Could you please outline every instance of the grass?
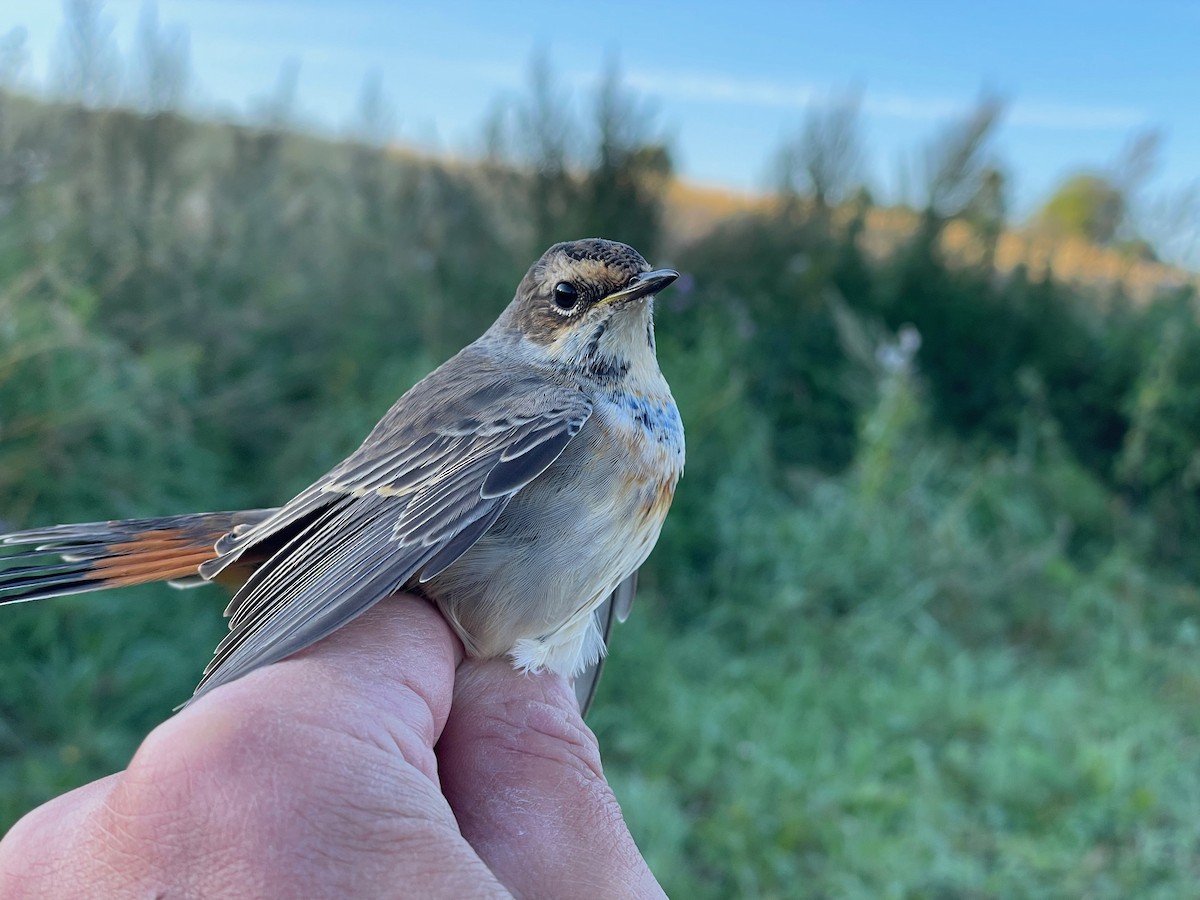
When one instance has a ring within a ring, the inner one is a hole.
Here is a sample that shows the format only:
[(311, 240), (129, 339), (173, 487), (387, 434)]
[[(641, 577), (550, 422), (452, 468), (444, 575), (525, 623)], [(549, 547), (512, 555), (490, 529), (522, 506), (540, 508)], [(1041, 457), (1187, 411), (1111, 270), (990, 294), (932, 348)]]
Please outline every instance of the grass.
[(715, 495), (727, 538), (743, 550), (721, 559), (724, 588), (706, 600), (670, 592), (651, 595), (617, 638), (593, 721), (634, 833), (672, 897), (1177, 897), (1191, 894), (1200, 869), (1200, 770), (1190, 763), (1200, 745), (1200, 594), (1194, 585), (1144, 564), (1126, 539), (1102, 547), (1088, 544), (1109, 507), (1096, 504), (1098, 488), (1048, 445), (1036, 463), (1009, 456), (974, 457), (930, 437), (920, 422), (919, 398), (900, 380), (866, 420), (858, 462), (848, 475), (811, 485), (805, 498), (765, 522), (756, 511), (773, 505), (766, 499), (741, 509)]
[[(937, 534), (902, 505), (890, 519), (863, 519), (864, 529), (832, 554), (806, 556), (809, 583), (841, 583), (869, 600), (855, 609), (832, 614), (815, 596), (784, 612), (762, 597), (734, 596), (695, 627), (679, 631), (658, 596), (618, 637), (594, 722), (607, 753), (608, 769), (640, 843), (673, 897), (1174, 897), (1187, 895), (1200, 871), (1200, 771), (1190, 764), (1200, 737), (1200, 680), (1195, 669), (1200, 601), (1193, 586), (1158, 579), (1126, 558), (1108, 558), (1085, 570), (1047, 553), (997, 591), (971, 578), (939, 551)], [(797, 512), (817, 546), (830, 531), (843, 532), (827, 509)], [(997, 604), (1011, 610), (1039, 607), (1044, 614), (1002, 638)], [(736, 616), (759, 620), (748, 642), (729, 623)], [(850, 516), (857, 502), (849, 491), (842, 495)], [(894, 561), (889, 573), (874, 567), (884, 557)]]
[[(636, 614), (618, 633), (592, 722), (604, 748), (607, 768), (640, 845), (671, 895), (694, 897), (1177, 897), (1189, 894), (1200, 875), (1200, 773), (1192, 761), (1200, 742), (1200, 591), (1145, 561), (1136, 546), (1137, 522), (1116, 522), (1107, 493), (1063, 456), (1045, 422), (1030, 428), (1049, 437), (1023, 456), (972, 453), (928, 432), (919, 393), (904, 371), (888, 374), (864, 423), (855, 466), (836, 478), (795, 473), (781, 485), (764, 476), (756, 449), (765, 436), (722, 415), (696, 415), (693, 441), (716, 441), (718, 430), (738, 426), (740, 455), (693, 474), (650, 568)], [(145, 733), (187, 695), (221, 629), (219, 592), (150, 588), (4, 610), (0, 655), (0, 825), (63, 790), (121, 768)], [(698, 359), (696, 377), (681, 381), (711, 399)]]
[[(640, 843), (673, 896), (850, 897), (1118, 897), (1183, 896), (1200, 873), (1200, 775), (1185, 761), (1196, 744), (1195, 678), (1187, 675), (1192, 646), (1149, 646), (1122, 661), (1106, 656), (1081, 665), (1050, 665), (1002, 648), (966, 649), (906, 624), (868, 613), (833, 628), (799, 627), (787, 652), (736, 658), (711, 635), (674, 635), (650, 622), (614, 649), (613, 678), (596, 719), (612, 777)], [(678, 666), (681, 660), (709, 660), (707, 665)]]
[(152, 586), (4, 608), (0, 640), (0, 762), (0, 830), (6, 830), (24, 812), (55, 795), (124, 767), (143, 736), (171, 713), (173, 707), (187, 699), (224, 628), (220, 613), (225, 600), (218, 589), (177, 591), (165, 586)]

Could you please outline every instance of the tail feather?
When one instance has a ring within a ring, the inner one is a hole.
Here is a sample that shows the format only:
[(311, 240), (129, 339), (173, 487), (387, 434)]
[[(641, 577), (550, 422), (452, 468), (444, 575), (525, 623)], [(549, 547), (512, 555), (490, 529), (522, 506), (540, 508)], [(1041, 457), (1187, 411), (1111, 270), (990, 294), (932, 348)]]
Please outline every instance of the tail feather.
[(28, 601), (109, 588), (159, 581), (195, 583), (201, 564), (217, 556), (216, 543), (223, 535), (266, 518), (273, 510), (251, 510), (54, 526), (0, 535), (0, 604)]
[(51, 566), (41, 567), (32, 566), (0, 572), (0, 603), (18, 602), (76, 593), (98, 589), (102, 585), (82, 578), (83, 566), (73, 565), (68, 568)]

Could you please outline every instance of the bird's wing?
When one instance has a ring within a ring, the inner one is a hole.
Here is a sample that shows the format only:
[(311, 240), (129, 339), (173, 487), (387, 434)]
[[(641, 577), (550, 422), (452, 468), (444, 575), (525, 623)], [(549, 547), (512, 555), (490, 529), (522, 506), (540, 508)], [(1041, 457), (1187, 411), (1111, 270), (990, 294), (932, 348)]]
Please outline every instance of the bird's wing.
[(491, 526), (514, 494), (539, 475), (559, 456), (590, 415), (592, 403), (577, 388), (538, 378), (536, 391), (526, 379), (476, 371), (469, 386), (431, 377), (404, 396), (354, 455), (262, 523), (231, 536), (217, 547), (224, 554), (203, 571), (210, 578), (252, 546), (279, 546), (234, 596), (227, 610), (230, 631), (217, 649), (194, 696), (301, 650), (337, 629), (414, 578), (429, 579), (451, 564)]
[(574, 687), (582, 716), (586, 716), (594, 700), (607, 655), (611, 632), (615, 623), (625, 621), (632, 606), (637, 587), (637, 569), (623, 580), (596, 610), (595, 615), (601, 630), (606, 650), (598, 659), (576, 677)]

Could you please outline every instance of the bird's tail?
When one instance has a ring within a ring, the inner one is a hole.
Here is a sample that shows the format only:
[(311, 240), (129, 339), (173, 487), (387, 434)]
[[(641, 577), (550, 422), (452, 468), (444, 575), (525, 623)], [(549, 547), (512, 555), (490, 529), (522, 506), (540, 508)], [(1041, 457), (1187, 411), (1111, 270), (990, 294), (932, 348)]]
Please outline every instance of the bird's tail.
[(265, 519), (273, 510), (233, 511), (55, 526), (0, 535), (0, 604), (11, 603), (159, 581), (169, 581), (181, 587), (201, 583), (198, 566), (218, 555), (213, 545), (224, 535)]

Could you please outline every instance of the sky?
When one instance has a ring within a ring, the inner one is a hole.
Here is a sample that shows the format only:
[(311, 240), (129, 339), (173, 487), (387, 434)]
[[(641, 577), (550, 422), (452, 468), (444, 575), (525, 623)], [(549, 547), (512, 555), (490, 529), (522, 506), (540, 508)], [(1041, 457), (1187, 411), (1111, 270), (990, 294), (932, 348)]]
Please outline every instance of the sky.
[[(481, 146), (482, 122), (499, 97), (524, 90), (535, 53), (546, 53), (559, 83), (583, 108), (614, 57), (626, 83), (653, 108), (683, 178), (750, 191), (767, 187), (770, 162), (782, 142), (800, 130), (807, 112), (853, 92), (859, 96), (871, 187), (885, 200), (900, 200), (924, 146), (987, 92), (1008, 100), (994, 149), (1009, 174), (1018, 217), (1033, 211), (1065, 176), (1081, 170), (1106, 170), (1138, 132), (1157, 128), (1165, 137), (1154, 192), (1173, 193), (1200, 180), (1200, 8), (1193, 0), (1130, 2), (1103, 0), (1010, 0), (1002, 5), (933, 0), (813, 2), (609, 2), (582, 4), (543, 2), (450, 2), (419, 4), (378, 0), (158, 0), (160, 25), (184, 27), (190, 41), (193, 103), (223, 115), (241, 115), (272, 93), (285, 64), (298, 63), (297, 109), (312, 126), (336, 132), (351, 123), (367, 73), (377, 72), (395, 116), (397, 140), (454, 153), (469, 153)], [(0, 34), (22, 25), (27, 33), (29, 86), (46, 86), (56, 52), (63, 6), (55, 0), (0, 0)], [(144, 0), (108, 0), (105, 5), (120, 52), (131, 52)]]

